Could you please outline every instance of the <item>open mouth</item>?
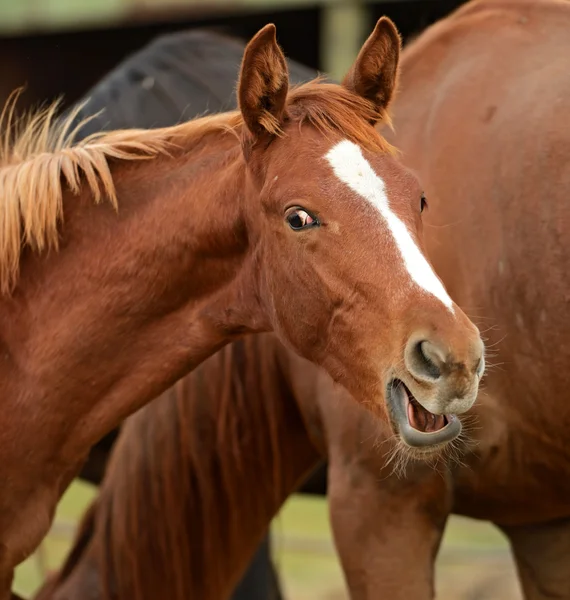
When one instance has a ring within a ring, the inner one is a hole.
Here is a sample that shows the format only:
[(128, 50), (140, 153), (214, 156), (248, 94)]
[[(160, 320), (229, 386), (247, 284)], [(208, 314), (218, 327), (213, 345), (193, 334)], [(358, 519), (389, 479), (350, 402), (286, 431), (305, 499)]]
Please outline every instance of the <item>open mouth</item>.
[(429, 449), (449, 442), (456, 438), (461, 432), (461, 421), (454, 415), (437, 415), (427, 410), (413, 395), (402, 381), (395, 379), (388, 384), (387, 395), (388, 405), (395, 425), (403, 441), (409, 446), (417, 448)]

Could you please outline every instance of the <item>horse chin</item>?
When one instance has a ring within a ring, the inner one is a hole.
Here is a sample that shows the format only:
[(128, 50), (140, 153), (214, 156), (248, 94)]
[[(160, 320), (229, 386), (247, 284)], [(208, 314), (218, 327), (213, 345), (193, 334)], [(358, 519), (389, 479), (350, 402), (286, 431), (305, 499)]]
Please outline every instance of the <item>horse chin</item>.
[(448, 445), (461, 435), (462, 425), (458, 417), (452, 414), (442, 415), (436, 415), (430, 412), (419, 403), (402, 381), (395, 379), (388, 383), (386, 395), (388, 410), (392, 426), (409, 453), (418, 459), (427, 458), (442, 454)]

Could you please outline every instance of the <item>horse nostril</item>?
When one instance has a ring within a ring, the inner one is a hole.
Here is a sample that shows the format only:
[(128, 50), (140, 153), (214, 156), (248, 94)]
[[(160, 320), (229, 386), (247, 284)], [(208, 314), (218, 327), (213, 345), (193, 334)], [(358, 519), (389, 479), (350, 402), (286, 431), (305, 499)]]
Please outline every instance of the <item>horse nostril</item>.
[(418, 361), (418, 365), (425, 374), (434, 379), (438, 379), (441, 375), (441, 369), (436, 363), (439, 359), (437, 352), (430, 351), (430, 343), (426, 341), (421, 341), (416, 346), (416, 352)]

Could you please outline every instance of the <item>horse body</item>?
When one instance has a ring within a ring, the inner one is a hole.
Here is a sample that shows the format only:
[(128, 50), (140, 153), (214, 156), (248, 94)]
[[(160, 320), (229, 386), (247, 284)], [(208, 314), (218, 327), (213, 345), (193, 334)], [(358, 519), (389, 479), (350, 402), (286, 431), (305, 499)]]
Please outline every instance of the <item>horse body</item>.
[[(37, 544), (38, 536), (47, 530), (56, 501), (79, 466), (90, 446), (119, 420), (150, 399), (223, 343), (225, 337), (200, 314), (209, 304), (202, 301), (234, 279), (246, 253), (246, 242), (234, 233), (240, 230), (236, 212), (232, 215), (220, 198), (231, 179), (218, 178), (218, 194), (211, 184), (212, 210), (226, 225), (212, 245), (207, 232), (197, 225), (200, 213), (186, 210), (187, 196), (163, 192), (174, 186), (173, 159), (154, 158), (154, 177), (151, 185), (144, 176), (144, 161), (119, 166), (114, 173), (116, 195), (122, 200), (118, 217), (111, 207), (95, 207), (88, 189), (72, 200), (70, 191), (64, 197), (66, 225), (58, 253), (40, 259), (28, 251), (15, 295), (3, 299), (0, 319), (6, 358), (1, 366), (2, 398), (9, 425), (2, 433), (2, 471), (7, 484), (0, 499), (0, 532), (11, 562), (18, 562)], [(209, 259), (197, 260), (200, 253), (214, 261), (225, 253), (228, 259), (208, 273)], [(20, 477), (10, 475), (20, 461), (24, 447), (26, 459)], [(180, 170), (178, 183), (183, 185), (189, 174)], [(177, 229), (172, 228), (172, 215), (177, 215)], [(192, 349), (188, 353), (188, 340), (193, 340)], [(149, 344), (157, 353), (148, 354)], [(112, 366), (105, 361), (113, 355)]]
[(321, 395), (325, 378), (329, 391), (333, 384), (320, 370), (285, 349), (272, 335), (251, 336), (227, 346), (125, 422), (112, 453), (99, 496), (83, 519), (74, 549), (61, 573), (42, 590), (37, 597), (49, 599), (156, 598), (219, 600), (229, 597), (279, 507), (320, 459), (324, 441), (320, 410), (314, 394), (329, 402), (330, 392)]
[[(422, 177), (430, 207), (425, 220), (426, 247), (451, 294), (482, 328), (496, 354), (497, 368), (490, 370), (474, 410), (477, 426), (469, 432), (475, 443), (459, 465), (451, 465), (445, 478), (416, 466), (414, 494), (405, 498), (406, 482), (378, 483), (377, 471), (383, 458), (365, 452), (351, 459), (354, 448), (347, 444), (329, 470), (333, 528), (353, 598), (433, 598), (434, 559), (448, 513), (453, 512), (494, 522), (507, 534), (513, 549), (526, 599), (570, 598), (570, 581), (565, 563), (570, 547), (570, 527), (567, 430), (570, 425), (570, 410), (564, 400), (568, 388), (569, 330), (567, 315), (570, 284), (567, 274), (570, 259), (565, 242), (570, 232), (570, 211), (566, 197), (570, 184), (570, 171), (566, 157), (570, 86), (564, 74), (569, 47), (570, 7), (565, 1), (473, 1), (426, 31), (403, 53), (402, 90), (394, 107), (395, 139), (403, 153), (404, 162)], [(342, 510), (355, 493), (346, 486), (334, 486), (335, 479), (346, 478), (347, 464), (359, 474), (362, 502)], [(394, 526), (382, 519), (369, 519), (375, 506), (392, 506), (400, 522)], [(404, 571), (393, 568), (394, 555), (400, 560), (411, 547), (415, 550)], [(359, 540), (365, 551), (355, 555), (355, 530), (363, 533)]]
[[(570, 208), (565, 198), (570, 187), (570, 170), (566, 158), (570, 89), (564, 57), (569, 49), (570, 5), (558, 1), (510, 2), (482, 1), (470, 3), (424, 34), (404, 55), (402, 75), (403, 91), (395, 108), (397, 138), (407, 162), (424, 180), (432, 211), (426, 217), (426, 242), (437, 269), (459, 304), (484, 328), (497, 355), (498, 370), (490, 373), (475, 411), (478, 415), (477, 446), (467, 459), (473, 468), (460, 471), (456, 510), (507, 525), (535, 522), (539, 512), (542, 521), (568, 516), (569, 482), (560, 475), (568, 470), (570, 451), (566, 441), (570, 418), (570, 408), (563, 400), (568, 389), (570, 356), (568, 311), (570, 255), (565, 244), (570, 232)], [(421, 155), (428, 144), (432, 150), (429, 157)], [(416, 98), (424, 98), (419, 110)]]
[[(167, 127), (208, 114), (232, 111), (238, 108), (237, 90), (236, 85), (246, 44), (242, 41), (208, 30), (196, 29), (162, 35), (123, 61), (83, 96), (77, 116), (73, 121), (73, 125), (80, 126), (78, 137), (82, 139), (99, 131), (133, 128), (153, 129)], [(316, 79), (317, 72), (287, 58), (287, 65), (290, 83), (295, 86)]]

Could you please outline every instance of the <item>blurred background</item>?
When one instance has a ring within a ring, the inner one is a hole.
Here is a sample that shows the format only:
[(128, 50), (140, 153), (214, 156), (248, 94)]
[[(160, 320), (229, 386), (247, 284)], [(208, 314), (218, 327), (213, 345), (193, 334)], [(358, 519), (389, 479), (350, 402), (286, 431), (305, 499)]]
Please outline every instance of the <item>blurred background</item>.
[[(290, 498), (272, 524), (271, 531), (272, 558), (278, 572), (284, 600), (348, 600), (341, 569), (336, 556), (329, 525), (326, 499), (319, 495), (297, 494)], [(510, 553), (502, 533), (489, 524), (461, 517), (451, 516), (438, 559), (436, 575), (437, 600), (518, 600), (522, 598)], [(96, 492), (96, 486), (77, 480), (69, 489), (60, 503), (54, 526), (38, 551), (18, 568), (14, 588), (19, 593), (29, 598), (31, 593), (37, 589), (47, 573), (61, 564), (71, 544), (76, 523)]]
[(162, 33), (188, 28), (201, 27), (215, 28), (247, 39), (270, 20), (277, 25), (280, 42), (290, 57), (310, 67), (322, 70), (334, 77), (340, 77), (351, 63), (372, 23), (383, 14), (390, 16), (397, 24), (404, 37), (408, 38), (461, 4), (463, 0), (392, 0), (388, 2), (341, 0), (0, 0), (0, 100), (2, 104), (12, 89), (27, 82), (26, 102), (50, 100), (64, 92), (67, 102), (74, 102), (122, 59)]
[[(462, 0), (393, 0), (389, 1), (315, 0), (0, 0), (0, 103), (4, 103), (13, 88), (26, 85), (26, 92), (21, 99), (21, 107), (50, 101), (63, 94), (65, 106), (74, 103), (124, 58), (161, 34), (191, 28), (208, 28), (247, 39), (269, 21), (277, 25), (279, 41), (290, 58), (339, 78), (345, 73), (376, 19), (385, 13), (395, 21), (405, 41), (461, 4)], [(318, 493), (293, 495), (273, 523), (271, 540), (274, 560), (278, 568), (286, 600), (341, 600), (347, 597), (331, 538), (325, 497), (322, 471), (319, 478), (304, 490)], [(438, 561), (437, 582), (438, 599), (446, 600), (513, 600), (521, 597), (506, 542), (500, 533), (488, 524), (452, 517)], [(70, 544), (78, 518), (96, 492), (96, 486), (77, 480), (62, 499), (52, 530), (40, 549), (18, 569), (15, 590), (28, 597), (38, 586), (48, 571), (59, 566)]]

